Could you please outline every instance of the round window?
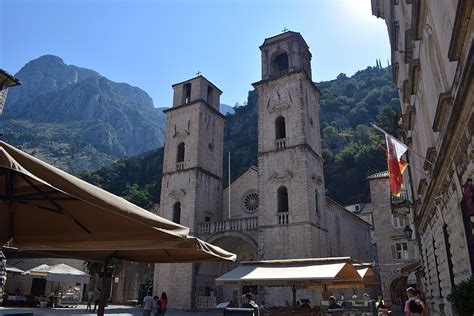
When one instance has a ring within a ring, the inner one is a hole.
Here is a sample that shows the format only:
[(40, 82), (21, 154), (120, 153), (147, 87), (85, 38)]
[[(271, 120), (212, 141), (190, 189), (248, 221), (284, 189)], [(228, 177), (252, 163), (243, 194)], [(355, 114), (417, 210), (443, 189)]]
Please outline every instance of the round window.
[(244, 208), (246, 212), (251, 213), (253, 213), (257, 211), (259, 202), (258, 193), (256, 192), (250, 192), (244, 196), (243, 203)]

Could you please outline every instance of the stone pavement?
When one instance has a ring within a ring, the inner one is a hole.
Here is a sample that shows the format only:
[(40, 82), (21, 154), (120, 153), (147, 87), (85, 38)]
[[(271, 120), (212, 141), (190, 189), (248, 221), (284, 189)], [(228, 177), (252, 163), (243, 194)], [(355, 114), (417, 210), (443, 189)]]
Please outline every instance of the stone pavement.
[[(96, 314), (88, 311), (87, 313), (85, 305), (80, 305), (76, 308), (50, 308), (46, 309), (34, 308), (4, 308), (0, 307), (0, 315), (5, 315), (27, 314), (37, 316), (69, 315), (84, 316), (92, 316)], [(116, 305), (111, 305), (106, 308), (105, 315), (116, 316), (141, 316), (142, 312), (139, 308), (135, 307)], [(209, 311), (210, 312), (198, 311), (177, 311), (169, 310), (166, 314), (166, 316), (213, 316), (222, 315), (222, 313)]]

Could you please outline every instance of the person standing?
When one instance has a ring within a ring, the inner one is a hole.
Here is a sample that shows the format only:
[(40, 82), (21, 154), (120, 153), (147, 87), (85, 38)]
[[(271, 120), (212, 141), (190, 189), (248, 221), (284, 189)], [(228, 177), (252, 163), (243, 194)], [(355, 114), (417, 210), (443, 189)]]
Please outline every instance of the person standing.
[(422, 300), (416, 295), (416, 291), (413, 287), (409, 287), (406, 291), (408, 300), (405, 303), (404, 311), (406, 316), (424, 316), (428, 315), (426, 307)]
[(243, 295), (243, 302), (242, 307), (247, 308), (253, 308), (255, 312), (254, 315), (259, 315), (259, 306), (253, 300), (251, 293), (247, 293)]
[(162, 292), (161, 297), (160, 303), (161, 315), (164, 316), (167, 310), (167, 306), (168, 302), (167, 296), (165, 292)]
[(94, 292), (92, 288), (87, 292), (87, 304), (86, 311), (92, 310), (92, 309), (91, 305), (94, 298)]
[(153, 298), (153, 302), (152, 306), (153, 316), (159, 316), (161, 314), (161, 310), (160, 307), (161, 303), (158, 296), (155, 295)]
[(342, 316), (344, 311), (341, 305), (337, 304), (336, 302), (336, 298), (333, 296), (332, 296), (330, 297), (329, 298), (328, 313), (334, 316)]
[(143, 316), (151, 316), (151, 314), (153, 306), (153, 297), (151, 296), (151, 292), (147, 292), (147, 295), (144, 297), (142, 305)]
[(97, 307), (99, 304), (100, 297), (101, 293), (101, 289), (98, 289), (96, 293), (95, 291), (94, 307), (93, 312), (95, 312)]

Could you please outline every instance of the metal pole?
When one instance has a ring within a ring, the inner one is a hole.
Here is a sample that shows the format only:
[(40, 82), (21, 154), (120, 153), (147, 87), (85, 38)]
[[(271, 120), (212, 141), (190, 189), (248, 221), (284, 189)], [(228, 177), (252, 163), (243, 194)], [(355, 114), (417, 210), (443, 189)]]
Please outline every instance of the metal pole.
[(231, 195), (231, 189), (230, 185), (231, 181), (230, 176), (231, 178), (230, 165), (230, 151), (228, 154), (228, 218), (230, 221), (231, 215), (231, 199), (230, 201)]
[(107, 259), (103, 265), (102, 283), (100, 291), (99, 302), (98, 312), (97, 315), (100, 316), (104, 316), (105, 311), (107, 286), (107, 268), (109, 261)]
[(292, 287), (292, 291), (293, 297), (292, 302), (293, 310), (297, 309), (296, 308), (296, 285), (293, 285)]

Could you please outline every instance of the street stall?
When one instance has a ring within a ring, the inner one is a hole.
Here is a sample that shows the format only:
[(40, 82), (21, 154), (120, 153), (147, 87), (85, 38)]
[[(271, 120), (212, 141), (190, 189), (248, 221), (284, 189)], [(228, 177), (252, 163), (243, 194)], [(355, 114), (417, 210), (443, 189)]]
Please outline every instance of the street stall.
[(45, 296), (51, 297), (55, 300), (49, 300), (51, 305), (58, 307), (65, 306), (76, 306), (79, 304), (81, 297), (81, 289), (84, 284), (88, 284), (90, 280), (90, 275), (82, 271), (65, 264), (59, 264), (51, 266), (43, 264), (26, 271), (22, 274), (30, 276), (32, 285), (31, 291), (38, 291), (34, 281), (39, 281), (44, 285), (40, 288), (38, 293), (30, 293), (38, 298), (39, 304), (45, 307), (44, 304), (48, 301)]
[[(253, 285), (275, 287), (291, 287), (292, 291), (292, 306), (277, 308), (273, 309), (267, 307), (262, 313), (266, 315), (318, 315), (327, 311), (327, 301), (321, 300), (319, 306), (300, 308), (297, 307), (296, 292), (297, 289), (311, 288), (318, 288), (326, 290), (330, 288), (345, 288), (349, 289), (362, 288), (366, 287), (362, 280), (365, 275), (368, 279), (373, 270), (369, 267), (365, 267), (359, 272), (353, 264), (351, 257), (337, 257), (333, 258), (321, 258), (299, 259), (255, 261), (241, 262), (239, 266), (216, 279), (216, 285)], [(364, 307), (369, 304), (361, 303)], [(360, 304), (356, 301), (354, 305)]]
[[(115, 258), (137, 261), (154, 262), (182, 262), (235, 260), (236, 255), (190, 236), (188, 228), (165, 219), (143, 209), (125, 200), (62, 171), (3, 142), (0, 142), (0, 242), (6, 255), (12, 258), (72, 258), (98, 262), (102, 267), (100, 274), (104, 289), (110, 276), (111, 260)], [(98, 315), (104, 315), (105, 299), (105, 291), (101, 291)]]

